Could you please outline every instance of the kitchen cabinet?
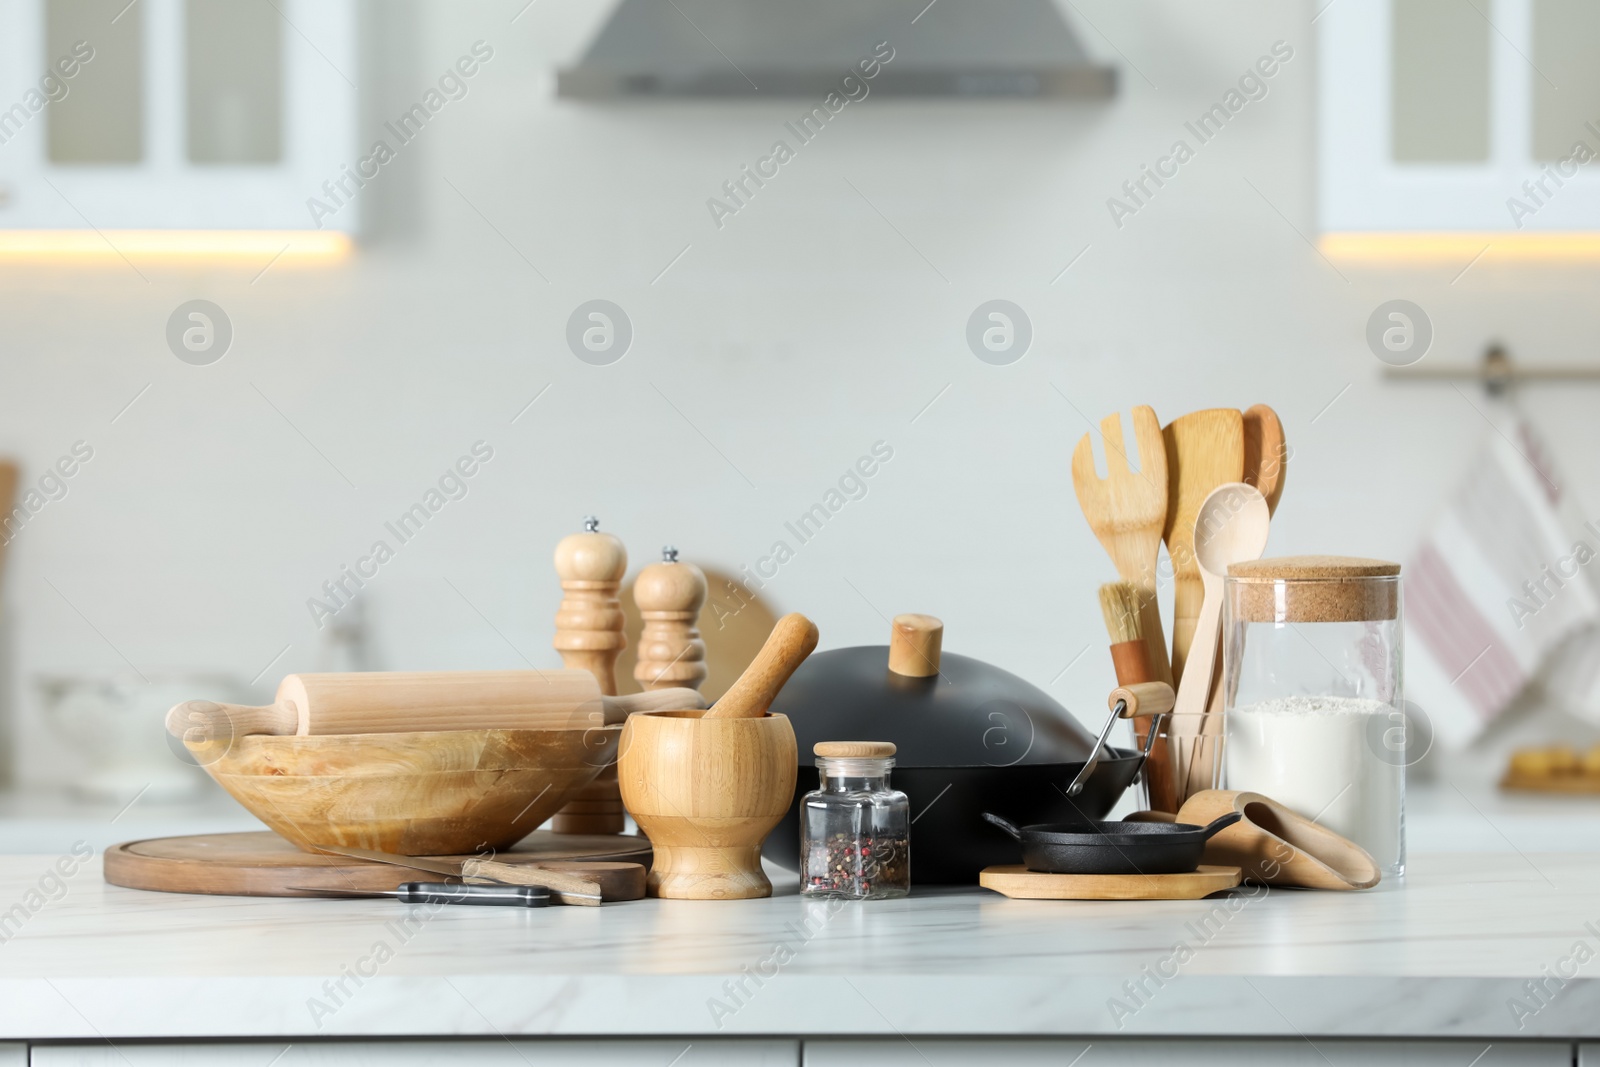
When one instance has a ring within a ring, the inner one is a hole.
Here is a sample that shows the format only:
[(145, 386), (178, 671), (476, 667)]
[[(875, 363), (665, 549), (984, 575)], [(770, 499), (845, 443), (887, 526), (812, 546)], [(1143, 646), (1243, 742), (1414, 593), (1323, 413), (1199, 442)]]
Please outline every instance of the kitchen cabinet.
[(355, 229), (361, 200), (355, 195), (331, 217), (313, 219), (307, 200), (327, 197), (324, 182), (354, 184), (345, 174), (357, 163), (356, 0), (0, 0), (0, 229), (92, 230), (279, 229)]
[(962, 1067), (977, 1063), (1005, 1064), (1009, 1067), (1067, 1067), (1082, 1058), (1087, 1067), (1165, 1067), (1178, 1062), (1191, 1067), (1413, 1067), (1571, 1067), (1572, 1047), (1564, 1043), (1470, 1042), (1375, 1042), (1315, 1039), (1256, 1041), (1204, 1039), (1062, 1041), (996, 1040), (987, 1041), (920, 1040), (835, 1041), (807, 1041), (802, 1067), (849, 1067), (869, 1063), (881, 1067)]
[(28, 1047), (24, 1044), (0, 1043), (0, 1067), (27, 1067), (28, 1061)]
[(1600, 70), (1591, 59), (1600, 41), (1600, 5), (1587, 0), (1320, 0), (1315, 25), (1319, 47), (1319, 219), (1322, 231), (1458, 231), (1541, 234), (1600, 230)]
[[(796, 1041), (704, 1040), (478, 1040), (414, 1040), (410, 1041), (198, 1043), (172, 1044), (70, 1044), (34, 1046), (31, 1067), (531, 1067), (684, 1067), (796, 1067), (800, 1059)], [(11, 1067), (1, 1054), (0, 1067)]]

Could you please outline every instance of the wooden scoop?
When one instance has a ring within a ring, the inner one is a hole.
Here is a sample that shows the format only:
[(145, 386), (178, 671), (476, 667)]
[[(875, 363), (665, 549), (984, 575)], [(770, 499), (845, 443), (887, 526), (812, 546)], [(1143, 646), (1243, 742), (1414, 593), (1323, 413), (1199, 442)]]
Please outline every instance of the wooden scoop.
[(704, 697), (692, 689), (668, 689), (622, 697), (602, 696), (599, 683), (587, 669), (539, 671), (373, 672), (288, 675), (280, 685), (274, 705), (252, 707), (199, 700), (182, 703), (169, 710), (166, 722), (169, 733), (186, 740), (201, 741), (254, 734), (279, 735), (332, 735), (494, 729), (580, 728), (618, 723), (634, 712), (705, 707)]
[(1381, 871), (1370, 854), (1353, 842), (1261, 794), (1247, 791), (1205, 790), (1189, 798), (1178, 813), (1179, 823), (1204, 824), (1227, 812), (1241, 812), (1245, 818), (1208, 841), (1205, 862), (1241, 867), (1246, 880), (1272, 885), (1335, 890), (1367, 889), (1379, 883)]
[(766, 714), (772, 701), (793, 673), (818, 645), (819, 635), (816, 625), (802, 614), (790, 613), (778, 621), (760, 652), (730, 689), (706, 712), (703, 718), (758, 718)]

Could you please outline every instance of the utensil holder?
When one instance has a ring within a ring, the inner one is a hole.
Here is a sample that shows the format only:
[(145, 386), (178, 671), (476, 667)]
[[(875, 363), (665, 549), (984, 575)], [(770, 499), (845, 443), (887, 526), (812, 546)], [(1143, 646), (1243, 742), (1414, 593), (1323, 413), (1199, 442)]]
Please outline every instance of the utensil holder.
[(1150, 783), (1154, 781), (1166, 786), (1179, 808), (1191, 796), (1202, 791), (1222, 788), (1226, 737), (1223, 716), (1203, 713), (1173, 713), (1161, 717), (1154, 726), (1156, 736), (1140, 780), (1140, 801), (1145, 810), (1166, 810), (1156, 807), (1152, 800)]
[(621, 739), (618, 772), (623, 802), (654, 847), (654, 859), (646, 890), (653, 896), (682, 899), (742, 899), (771, 896), (771, 884), (761, 869), (760, 852), (763, 841), (793, 802), (798, 763), (796, 739), (788, 717), (781, 715), (741, 718), (704, 718), (704, 710), (638, 713), (629, 717)]

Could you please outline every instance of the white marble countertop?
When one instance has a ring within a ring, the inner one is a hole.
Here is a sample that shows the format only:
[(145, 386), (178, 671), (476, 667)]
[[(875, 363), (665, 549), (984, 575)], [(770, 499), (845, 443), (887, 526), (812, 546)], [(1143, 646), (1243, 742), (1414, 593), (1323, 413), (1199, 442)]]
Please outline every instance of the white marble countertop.
[(1600, 956), (1600, 854), (1512, 852), (1415, 855), (1406, 883), (1359, 894), (1272, 891), (1192, 902), (1023, 902), (975, 889), (917, 892), (908, 900), (829, 907), (792, 894), (748, 902), (645, 901), (594, 908), (413, 910), (389, 900), (286, 900), (149, 894), (102, 884), (96, 857), (59, 884), (48, 877), (57, 855), (0, 856), (0, 917), (17, 904), (34, 910), (0, 932), (0, 1039), (85, 1037), (595, 1034), (718, 1035), (923, 1034), (1600, 1037), (1600, 961), (1578, 963), (1575, 978), (1539, 1001), (1523, 983), (1569, 967), (1576, 945)]

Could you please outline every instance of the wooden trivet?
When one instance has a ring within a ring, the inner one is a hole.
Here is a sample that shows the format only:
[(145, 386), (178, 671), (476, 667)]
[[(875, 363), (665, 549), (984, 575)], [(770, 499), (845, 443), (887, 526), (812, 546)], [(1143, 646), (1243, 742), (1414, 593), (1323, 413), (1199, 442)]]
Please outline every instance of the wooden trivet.
[(1015, 899), (1101, 900), (1180, 900), (1197, 899), (1240, 885), (1241, 868), (1203, 865), (1190, 873), (1155, 875), (1112, 875), (1060, 874), (1033, 872), (1020, 865), (1010, 866), (992, 866), (980, 872), (979, 885)]

